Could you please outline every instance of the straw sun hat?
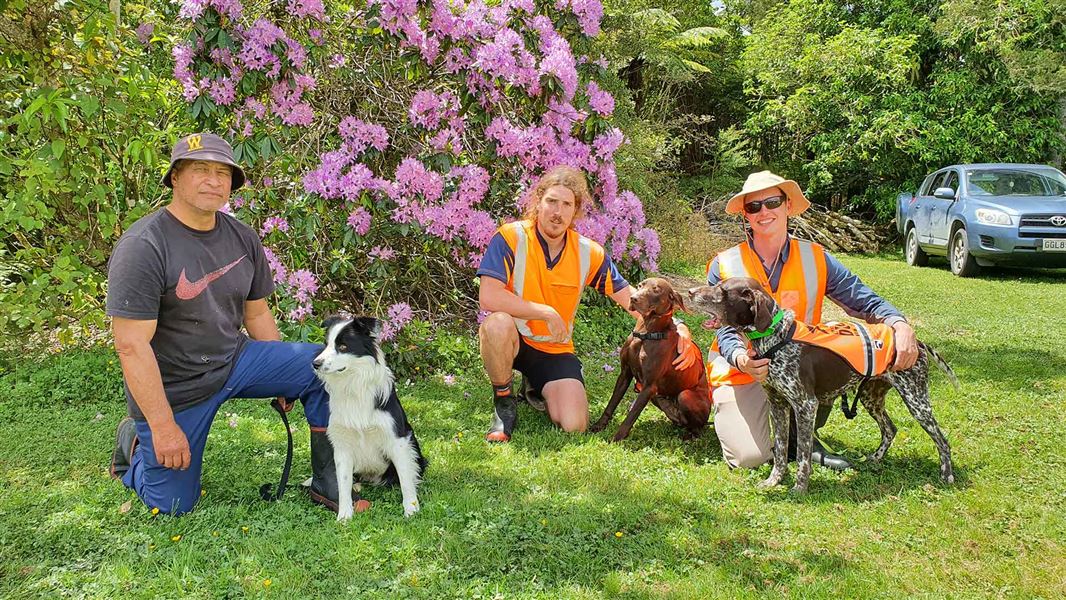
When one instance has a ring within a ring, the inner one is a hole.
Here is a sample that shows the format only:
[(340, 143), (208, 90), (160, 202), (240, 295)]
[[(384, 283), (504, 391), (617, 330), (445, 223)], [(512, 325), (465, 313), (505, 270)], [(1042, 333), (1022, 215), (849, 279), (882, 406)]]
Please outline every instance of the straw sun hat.
[(740, 192), (732, 197), (726, 204), (725, 211), (730, 214), (742, 214), (745, 200), (747, 194), (777, 187), (782, 190), (790, 201), (789, 217), (803, 213), (810, 205), (797, 183), (792, 180), (787, 180), (767, 170), (754, 173), (748, 176)]

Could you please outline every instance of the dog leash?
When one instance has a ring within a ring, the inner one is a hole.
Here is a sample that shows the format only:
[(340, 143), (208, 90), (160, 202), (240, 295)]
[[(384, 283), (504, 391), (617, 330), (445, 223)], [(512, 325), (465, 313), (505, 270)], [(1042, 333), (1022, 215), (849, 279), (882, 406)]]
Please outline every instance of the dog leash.
[(870, 378), (864, 377), (856, 389), (853, 397), (850, 409), (847, 405), (847, 392), (841, 394), (840, 399), (842, 412), (847, 419), (850, 420), (854, 419), (857, 414), (857, 405), (863, 389)]
[(775, 354), (778, 351), (787, 344), (791, 342), (796, 330), (796, 323), (794, 320), (790, 326), (783, 339), (779, 341), (769, 348), (766, 352), (760, 353), (754, 358), (763, 359), (772, 359)]
[(287, 452), (283, 470), (280, 481), (277, 487), (276, 493), (271, 493), (271, 483), (264, 483), (260, 488), (260, 494), (263, 500), (273, 502), (281, 499), (285, 491), (289, 479), (292, 462), (293, 452), (293, 439), (292, 432), (287, 417), (287, 411), (278, 398), (275, 398), (271, 405), (279, 414), (283, 422), (287, 436)]

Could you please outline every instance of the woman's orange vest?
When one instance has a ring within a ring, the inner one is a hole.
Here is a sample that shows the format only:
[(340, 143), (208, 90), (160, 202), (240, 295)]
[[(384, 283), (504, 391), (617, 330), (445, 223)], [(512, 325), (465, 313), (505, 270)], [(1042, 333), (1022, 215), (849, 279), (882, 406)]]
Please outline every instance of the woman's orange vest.
[[(827, 271), (824, 248), (819, 244), (789, 237), (789, 256), (782, 269), (777, 292), (772, 291), (764, 268), (758, 256), (748, 243), (742, 243), (717, 254), (720, 279), (724, 280), (733, 277), (749, 277), (758, 280), (765, 291), (771, 295), (782, 308), (794, 310), (797, 320), (810, 325), (816, 325), (821, 322), (827, 279)], [(732, 367), (720, 353), (717, 339), (713, 342), (706, 364), (708, 383), (712, 386), (749, 384), (754, 381), (751, 377)], [(708, 275), (711, 263), (707, 264)]]

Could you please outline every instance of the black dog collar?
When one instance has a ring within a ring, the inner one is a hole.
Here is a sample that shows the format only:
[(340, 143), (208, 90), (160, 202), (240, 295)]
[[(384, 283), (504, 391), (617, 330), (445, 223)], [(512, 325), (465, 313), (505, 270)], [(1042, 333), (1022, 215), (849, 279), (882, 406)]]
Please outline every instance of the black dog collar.
[(662, 340), (666, 338), (669, 332), (667, 331), (648, 333), (642, 333), (637, 331), (633, 331), (632, 335), (638, 339), (645, 340)]

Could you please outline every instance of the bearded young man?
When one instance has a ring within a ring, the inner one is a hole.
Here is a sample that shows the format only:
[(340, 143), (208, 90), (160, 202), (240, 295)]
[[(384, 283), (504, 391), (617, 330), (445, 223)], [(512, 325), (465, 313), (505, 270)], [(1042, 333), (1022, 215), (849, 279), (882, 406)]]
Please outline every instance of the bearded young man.
[[(593, 287), (639, 319), (639, 314), (629, 311), (631, 289), (601, 245), (575, 232), (574, 225), (583, 215), (591, 199), (584, 174), (578, 169), (562, 166), (551, 169), (542, 176), (529, 192), (524, 219), (502, 226), (490, 242), (476, 275), (480, 277), (479, 307), (491, 313), (479, 327), (481, 357), (493, 388), (494, 417), (485, 439), (495, 442), (510, 441), (517, 419), (517, 408), (512, 386), (513, 370), (523, 373), (525, 398), (536, 408), (546, 410), (553, 423), (568, 432), (585, 432), (588, 424), (588, 403), (580, 360), (575, 355), (572, 336), (581, 294), (586, 287)], [(693, 363), (699, 350), (691, 342), (688, 328), (679, 323), (678, 357), (673, 363), (681, 370)]]

